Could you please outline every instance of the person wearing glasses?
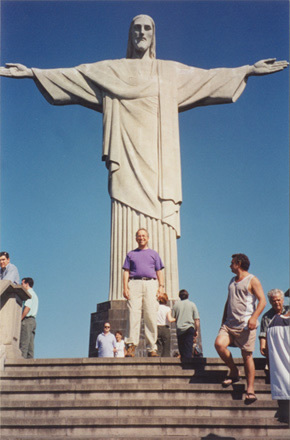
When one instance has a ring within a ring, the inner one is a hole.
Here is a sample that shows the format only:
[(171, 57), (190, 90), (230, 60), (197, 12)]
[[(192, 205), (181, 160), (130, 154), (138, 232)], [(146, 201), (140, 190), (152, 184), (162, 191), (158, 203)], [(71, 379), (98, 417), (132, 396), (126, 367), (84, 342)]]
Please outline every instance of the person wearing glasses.
[(104, 326), (103, 331), (102, 333), (98, 335), (96, 343), (96, 348), (98, 352), (98, 357), (114, 357), (115, 352), (117, 351), (116, 344), (116, 339), (114, 335), (110, 331), (111, 326), (109, 322), (105, 322)]
[(0, 252), (0, 280), (8, 280), (15, 284), (20, 284), (20, 279), (17, 267), (11, 263), (10, 262), (9, 252)]

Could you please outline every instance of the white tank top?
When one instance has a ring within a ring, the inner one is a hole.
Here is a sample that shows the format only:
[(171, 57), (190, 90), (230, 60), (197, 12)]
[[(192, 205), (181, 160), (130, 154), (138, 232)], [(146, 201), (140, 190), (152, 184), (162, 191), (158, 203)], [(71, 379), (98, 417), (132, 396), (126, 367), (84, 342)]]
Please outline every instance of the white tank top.
[(232, 328), (247, 328), (248, 321), (254, 312), (256, 308), (256, 296), (249, 292), (248, 289), (249, 284), (254, 275), (250, 274), (242, 280), (238, 282), (235, 281), (235, 277), (231, 279), (228, 288), (228, 302), (227, 307), (226, 320), (224, 324)]

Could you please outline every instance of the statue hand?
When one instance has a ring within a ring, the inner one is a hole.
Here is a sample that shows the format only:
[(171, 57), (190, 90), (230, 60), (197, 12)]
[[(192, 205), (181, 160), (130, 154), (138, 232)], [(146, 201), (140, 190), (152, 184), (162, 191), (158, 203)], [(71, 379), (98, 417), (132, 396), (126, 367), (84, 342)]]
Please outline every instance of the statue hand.
[(252, 66), (251, 65), (251, 69), (249, 73), (250, 77), (252, 75), (256, 76), (257, 75), (265, 75), (275, 73), (284, 69), (288, 67), (289, 63), (286, 61), (276, 61), (276, 58), (269, 58), (271, 59), (261, 60), (257, 62)]
[(14, 78), (33, 78), (33, 73), (31, 69), (21, 64), (12, 63), (9, 63), (5, 64), (5, 67), (0, 67), (0, 76), (2, 76)]

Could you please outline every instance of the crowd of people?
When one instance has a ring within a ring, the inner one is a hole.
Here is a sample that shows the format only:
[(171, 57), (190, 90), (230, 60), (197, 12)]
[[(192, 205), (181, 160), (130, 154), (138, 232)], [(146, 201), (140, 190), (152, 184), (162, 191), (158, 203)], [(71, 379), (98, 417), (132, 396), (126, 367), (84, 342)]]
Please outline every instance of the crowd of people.
[[(167, 305), (168, 297), (164, 290), (163, 263), (157, 252), (148, 247), (149, 235), (146, 229), (141, 228), (136, 233), (137, 248), (129, 252), (124, 260), (123, 293), (128, 305), (128, 319), (125, 340), (119, 331), (114, 335), (110, 333), (110, 323), (105, 323), (104, 330), (97, 340), (98, 357), (104, 356), (105, 348), (110, 350), (110, 357), (134, 357), (140, 338), (141, 315), (143, 311), (145, 341), (149, 357), (171, 357), (171, 323), (175, 322), (179, 354), (182, 360), (194, 357), (194, 350), (200, 331), (200, 319), (197, 306), (189, 300), (189, 293), (184, 289), (179, 292), (179, 298), (171, 308)], [(216, 351), (229, 369), (229, 373), (222, 383), (222, 387), (227, 387), (240, 381), (240, 372), (233, 359), (229, 347), (239, 347), (243, 359), (246, 381), (246, 392), (245, 403), (250, 404), (258, 400), (254, 390), (255, 366), (253, 356), (257, 329), (259, 324), (258, 319), (266, 305), (266, 299), (259, 278), (248, 272), (250, 265), (249, 258), (244, 254), (233, 254), (230, 266), (234, 276), (230, 281), (221, 324), (215, 343)], [(285, 418), (285, 402), (289, 402), (290, 397), (289, 380), (290, 375), (289, 358), (290, 345), (288, 328), (289, 322), (289, 307), (283, 307), (284, 295), (281, 290), (273, 289), (267, 294), (272, 308), (262, 316), (261, 327), (259, 338), (261, 354), (267, 358), (267, 365), (270, 365), (271, 385), (273, 399), (278, 399), (280, 409), (280, 419)], [(117, 349), (117, 334), (122, 343), (122, 349)], [(272, 339), (280, 337), (279, 350)]]
[[(36, 317), (38, 310), (38, 297), (36, 293), (33, 289), (34, 281), (31, 277), (23, 277), (21, 283), (22, 287), (25, 288), (30, 295), (30, 298), (23, 302), (21, 321), (21, 325), (20, 342), (19, 347), (21, 351), (23, 358), (34, 358), (34, 341), (36, 329)], [(10, 262), (10, 257), (8, 252), (0, 252), (0, 280), (6, 280), (16, 285), (20, 285), (20, 279), (18, 270), (16, 266)]]
[[(179, 300), (175, 301), (171, 309), (168, 305), (168, 296), (164, 290), (163, 263), (157, 252), (148, 247), (149, 235), (146, 229), (140, 228), (136, 234), (137, 248), (129, 252), (124, 260), (123, 295), (127, 301), (128, 319), (125, 339), (120, 329), (111, 334), (111, 326), (109, 322), (104, 323), (103, 332), (97, 336), (96, 346), (99, 357), (134, 357), (140, 338), (141, 317), (143, 313), (146, 348), (149, 357), (168, 357), (172, 356), (171, 339), (171, 323), (175, 323), (178, 347), (178, 356), (184, 360), (203, 353), (196, 353), (196, 343), (200, 333), (200, 319), (197, 307), (189, 298), (189, 293), (183, 288), (179, 293)], [(230, 281), (220, 329), (215, 341), (215, 349), (230, 370), (221, 386), (227, 387), (240, 381), (240, 372), (233, 359), (229, 347), (240, 347), (247, 385), (245, 403), (254, 403), (257, 399), (254, 388), (255, 370), (253, 355), (259, 318), (267, 304), (261, 283), (256, 276), (248, 272), (250, 265), (249, 258), (243, 254), (233, 254), (230, 267), (234, 275)], [(273, 289), (268, 292), (268, 297), (271, 307), (262, 317), (259, 338), (261, 355), (266, 358), (265, 370), (270, 379), (272, 396), (279, 403), (279, 420), (289, 421), (290, 378), (290, 365), (289, 361), (290, 343), (289, 325), (290, 321), (290, 307), (284, 304), (284, 292), (278, 289)], [(30, 298), (24, 301), (21, 319), (20, 350), (24, 358), (34, 358), (34, 342), (36, 327), (36, 317), (38, 310), (38, 297), (33, 289), (34, 281), (30, 276), (21, 279), (21, 285), (30, 294)], [(7, 280), (16, 285), (20, 284), (18, 268), (10, 262), (9, 252), (0, 252), (0, 280)]]

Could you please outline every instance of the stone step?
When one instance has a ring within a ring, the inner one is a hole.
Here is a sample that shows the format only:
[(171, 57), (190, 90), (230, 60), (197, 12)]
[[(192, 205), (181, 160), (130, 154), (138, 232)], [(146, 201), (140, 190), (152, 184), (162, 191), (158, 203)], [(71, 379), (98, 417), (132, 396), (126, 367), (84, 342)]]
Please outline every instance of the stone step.
[[(138, 365), (135, 368), (133, 365), (119, 366), (121, 365), (102, 366), (98, 365), (94, 366), (52, 366), (51, 368), (39, 366), (32, 367), (30, 366), (6, 368), (5, 371), (0, 373), (0, 378), (21, 376), (26, 377), (40, 375), (46, 376), (63, 374), (64, 375), (88, 375), (93, 374), (102, 376), (111, 375), (121, 375), (125, 376), (146, 374), (155, 376), (166, 375), (186, 375), (203, 374), (208, 377), (212, 376), (225, 377), (228, 372), (227, 368), (220, 366), (201, 366), (193, 368), (185, 368), (181, 365), (167, 366), (162, 366), (157, 364), (148, 366)], [(256, 377), (266, 378), (264, 370), (256, 369)], [(239, 369), (241, 377), (245, 377), (245, 372), (242, 366)]]
[(0, 376), (2, 387), (2, 398), (0, 404), (2, 417), (1, 440), (60, 440), (68, 437), (76, 440), (91, 439), (123, 439), (180, 440), (184, 439), (197, 440), (213, 439), (246, 440), (285, 440), (290, 434), (287, 425), (276, 421), (277, 402), (271, 400), (270, 385), (265, 383), (264, 359), (254, 359), (257, 368), (255, 387), (258, 400), (249, 406), (244, 404), (245, 390), (243, 359), (235, 359), (241, 372), (243, 381), (223, 389), (220, 382), (227, 375), (227, 369), (221, 360), (216, 358), (197, 358), (184, 363), (175, 358), (127, 358), (123, 359), (101, 358), (84, 359), (39, 359), (10, 361), (6, 363), (4, 373)]
[(80, 417), (63, 418), (59, 417), (42, 417), (32, 418), (20, 417), (16, 418), (7, 416), (2, 417), (1, 424), (2, 429), (9, 427), (36, 427), (49, 426), (49, 428), (83, 426), (118, 426), (122, 427), (135, 426), (155, 426), (159, 427), (166, 426), (190, 427), (205, 426), (217, 427), (226, 425), (230, 427), (250, 427), (253, 429), (258, 429), (258, 427), (278, 427), (282, 425), (275, 418), (257, 417), (253, 416), (252, 418), (236, 417), (224, 417), (222, 420), (221, 417), (205, 417), (201, 416), (193, 418), (191, 417), (185, 417), (181, 420), (180, 417), (172, 416), (166, 420), (161, 416), (154, 417), (150, 416), (132, 417), (128, 416), (114, 419), (104, 416), (97, 418), (88, 416)]
[[(125, 384), (128, 386), (136, 382), (144, 384), (148, 383), (153, 384), (171, 383), (186, 384), (200, 383), (211, 384), (220, 387), (225, 376), (213, 375), (208, 376), (206, 375), (171, 374), (157, 375), (138, 374), (134, 373), (133, 375), (113, 374), (101, 375), (93, 373), (85, 374), (84, 373), (67, 375), (63, 374), (50, 374), (52, 375), (43, 374), (35, 375), (35, 377), (20, 375), (2, 377), (1, 386), (22, 386), (22, 384), (30, 385), (47, 384), (47, 385), (56, 384), (66, 386), (67, 383), (100, 384), (101, 383), (120, 383)], [(265, 378), (257, 376), (255, 380), (255, 384), (265, 384)], [(240, 381), (233, 385), (236, 387), (244, 385), (247, 381), (242, 376)]]
[[(75, 366), (73, 367), (64, 366), (62, 367), (58, 366), (50, 369), (41, 367), (29, 368), (24, 367), (12, 369), (7, 369), (3, 372), (0, 373), (0, 379), (15, 378), (53, 377), (68, 376), (78, 376), (82, 377), (97, 376), (103, 377), (105, 376), (128, 377), (139, 376), (168, 377), (179, 377), (177, 376), (189, 377), (196, 375), (207, 377), (214, 376), (224, 377), (227, 373), (227, 369), (219, 367), (219, 369), (207, 366), (202, 366), (191, 369), (176, 365), (165, 368), (160, 365), (155, 365), (144, 368), (130, 368), (126, 365), (126, 369), (118, 367), (114, 368), (106, 366), (96, 365), (98, 366), (88, 366), (87, 368)], [(265, 372), (257, 369), (256, 373), (256, 377), (265, 378)], [(240, 368), (241, 377), (245, 377), (244, 368)]]
[[(222, 387), (220, 384), (187, 382), (181, 383), (166, 381), (164, 383), (158, 382), (151, 383), (150, 380), (143, 383), (136, 378), (129, 383), (120, 383), (120, 381), (116, 381), (111, 380), (98, 382), (88, 383), (73, 381), (69, 381), (64, 384), (55, 383), (45, 384), (21, 384), (17, 383), (13, 384), (2, 384), (1, 389), (2, 395), (9, 393), (11, 394), (36, 393), (51, 393), (60, 392), (73, 393), (77, 392), (82, 393), (88, 392), (92, 393), (109, 392), (114, 392), (133, 393), (141, 391), (146, 392), (191, 392), (218, 393), (223, 395), (244, 392), (245, 385), (240, 382), (226, 388)], [(257, 383), (254, 390), (258, 393), (268, 394), (270, 391), (270, 386), (267, 384), (261, 384)]]
[(72, 408), (126, 408), (131, 409), (133, 403), (135, 407), (146, 408), (196, 408), (206, 408), (211, 407), (214, 409), (248, 409), (252, 411), (258, 409), (265, 410), (277, 409), (277, 401), (271, 400), (259, 399), (248, 407), (246, 407), (243, 400), (224, 400), (222, 406), (220, 400), (215, 399), (197, 400), (194, 394), (187, 396), (187, 399), (180, 399), (168, 400), (161, 397), (157, 399), (142, 399), (138, 398), (134, 399), (129, 398), (115, 399), (110, 398), (94, 400), (93, 404), (91, 399), (69, 399), (35, 400), (19, 401), (19, 399), (13, 400), (2, 396), (0, 409), (4, 410), (15, 409), (21, 410), (26, 409), (49, 408), (47, 409), (61, 408), (65, 409)]
[[(146, 367), (152, 365), (160, 364), (162, 367), (166, 366), (181, 365), (185, 367), (194, 367), (199, 365), (214, 366), (220, 366), (226, 369), (223, 361), (218, 358), (195, 358), (183, 361), (177, 358), (159, 358), (161, 357), (149, 358), (142, 357), (138, 358), (74, 358), (40, 359), (20, 359), (12, 360), (10, 359), (5, 362), (5, 368), (33, 367), (40, 366), (47, 368), (51, 368), (55, 366), (75, 366), (80, 365), (84, 366), (95, 365), (99, 365), (103, 366), (108, 365), (113, 366), (117, 365), (121, 366), (126, 365), (126, 366), (130, 365), (135, 368), (141, 365)], [(257, 369), (264, 369), (265, 363), (265, 358), (255, 358), (254, 361)], [(243, 366), (243, 358), (235, 358), (234, 360), (237, 366)]]
[(149, 407), (135, 406), (134, 402), (130, 407), (110, 407), (96, 408), (92, 406), (83, 408), (73, 407), (62, 407), (51, 409), (42, 406), (32, 409), (7, 409), (3, 410), (1, 415), (2, 421), (6, 418), (20, 419), (24, 418), (28, 420), (37, 418), (45, 415), (46, 418), (64, 418), (67, 420), (70, 418), (79, 418), (92, 417), (96, 418), (107, 417), (115, 418), (122, 417), (142, 417), (147, 416), (154, 417), (161, 417), (170, 419), (174, 413), (174, 417), (214, 417), (219, 418), (232, 417), (234, 412), (234, 418), (250, 418), (254, 416), (260, 418), (274, 418), (278, 408), (262, 408), (254, 407), (250, 409), (246, 406), (235, 408), (229, 407), (213, 408), (205, 405), (202, 407), (181, 407)]
[(269, 438), (273, 439), (275, 435), (285, 436), (289, 434), (289, 429), (275, 419), (266, 417), (261, 418), (257, 417), (248, 418), (242, 417), (190, 417), (178, 417), (172, 416), (166, 420), (162, 417), (143, 416), (141, 417), (117, 417), (113, 419), (110, 417), (74, 417), (70, 418), (50, 417), (39, 417), (31, 419), (16, 417), (3, 417), (1, 432), (3, 436), (18, 434), (26, 435), (30, 434), (31, 438), (41, 434), (47, 433), (47, 438), (53, 438), (54, 435), (62, 435), (72, 438), (79, 435), (92, 435), (94, 439), (95, 437), (107, 439), (109, 435), (117, 437), (121, 435), (131, 436), (143, 434), (155, 439), (156, 435), (162, 435), (166, 438), (173, 434), (186, 435), (201, 435), (203, 436), (214, 433), (222, 438), (226, 438), (231, 431), (232, 434), (237, 431), (240, 435), (249, 436), (254, 435), (258, 438)]
[[(139, 433), (138, 435), (134, 434), (133, 436), (129, 435), (124, 435), (108, 436), (104, 437), (103, 435), (94, 434), (93, 439), (110, 440), (126, 440), (130, 439), (139, 440), (165, 440), (165, 438), (169, 440), (257, 440), (257, 434), (243, 436), (235, 430), (230, 430), (221, 437), (214, 433), (198, 435), (185, 435), (187, 436), (173, 435), (168, 436), (162, 435), (154, 435), (154, 438), (150, 434), (146, 436)], [(65, 434), (64, 436), (45, 434), (39, 434), (35, 436), (33, 434), (23, 435), (12, 435), (9, 432), (9, 436), (1, 436), (1, 440), (48, 440), (48, 435), (50, 439), (57, 440), (64, 440), (66, 437), (74, 440), (92, 440), (92, 435), (73, 435), (71, 432), (69, 437)], [(289, 439), (289, 433), (283, 436), (276, 434), (272, 431), (270, 431), (271, 436), (267, 436), (267, 440), (284, 440)], [(266, 437), (260, 436), (260, 439), (266, 440)]]
[[(43, 392), (42, 394), (33, 394), (29, 395), (25, 394), (15, 394), (10, 397), (17, 398), (21, 403), (28, 399), (32, 401), (53, 399), (60, 400), (64, 399), (71, 400), (77, 399), (79, 400), (84, 399), (90, 400), (93, 404), (96, 399), (106, 399), (110, 398), (114, 400), (120, 400), (125, 397), (126, 399), (131, 398), (132, 404), (135, 402), (135, 393), (129, 393), (117, 392), (105, 393), (99, 392), (93, 393), (47, 393)], [(245, 395), (220, 394), (212, 392), (210, 395), (210, 400), (215, 399), (219, 400), (221, 405), (223, 405), (236, 399), (240, 401), (244, 402)], [(188, 399), (188, 393), (175, 391), (177, 392), (166, 392), (162, 393), (164, 400)], [(139, 392), (137, 398), (142, 400), (152, 400), (160, 398), (160, 392)], [(203, 392), (194, 392), (194, 398), (206, 403), (208, 396)], [(259, 401), (264, 401), (268, 402), (272, 400), (270, 394), (262, 395), (256, 392)]]

